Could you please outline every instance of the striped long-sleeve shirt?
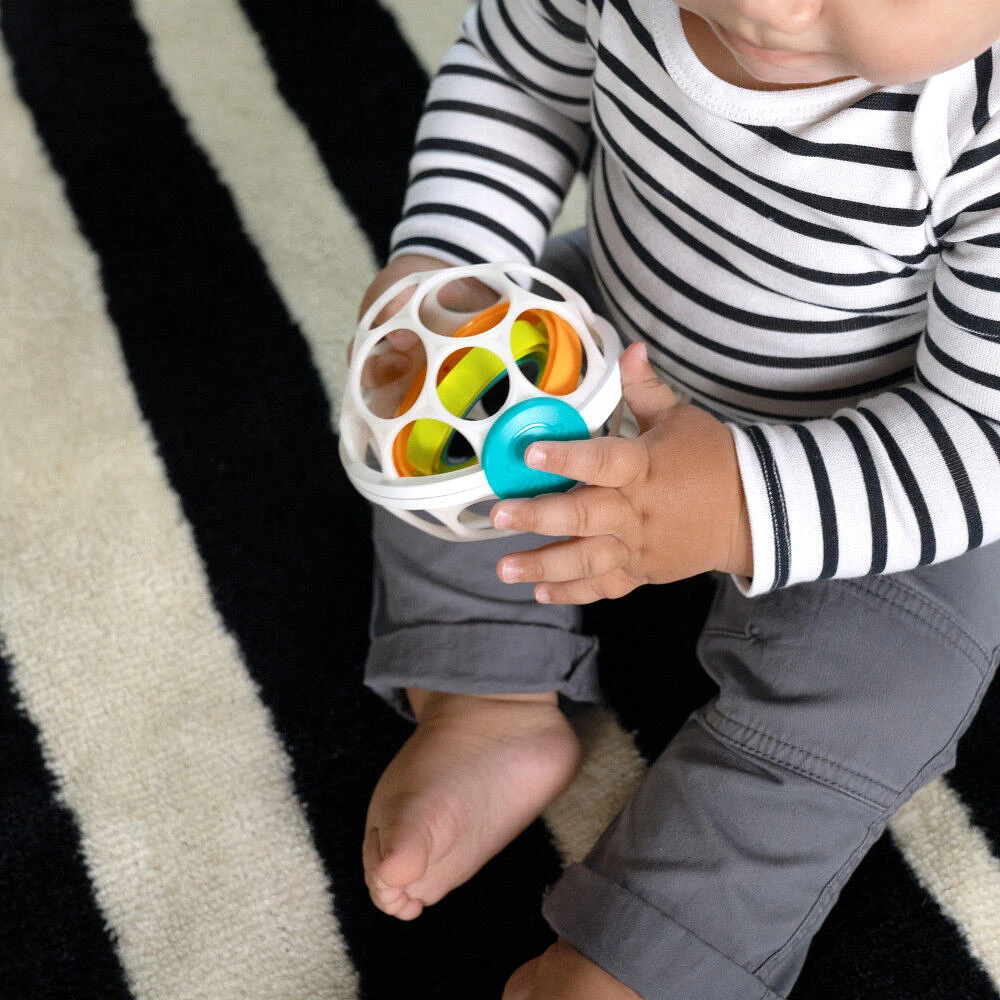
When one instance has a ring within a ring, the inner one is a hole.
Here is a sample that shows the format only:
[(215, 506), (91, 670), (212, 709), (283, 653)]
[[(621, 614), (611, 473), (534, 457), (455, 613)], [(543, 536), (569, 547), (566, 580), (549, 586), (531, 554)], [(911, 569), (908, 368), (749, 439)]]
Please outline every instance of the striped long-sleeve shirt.
[(812, 579), (892, 572), (950, 558), (1000, 537), (1000, 72), (1000, 44), (973, 61), (921, 83), (883, 88), (855, 79), (804, 90), (748, 91), (723, 82), (704, 68), (686, 42), (677, 6), (662, 0), (479, 0), (433, 83), (417, 138), (403, 218), (394, 235), (394, 252), (423, 251), (457, 262), (537, 258), (573, 174), (589, 159), (588, 232), (596, 273), (612, 320), (626, 341), (642, 339), (667, 382), (731, 423), (750, 517), (754, 558), (750, 594)]

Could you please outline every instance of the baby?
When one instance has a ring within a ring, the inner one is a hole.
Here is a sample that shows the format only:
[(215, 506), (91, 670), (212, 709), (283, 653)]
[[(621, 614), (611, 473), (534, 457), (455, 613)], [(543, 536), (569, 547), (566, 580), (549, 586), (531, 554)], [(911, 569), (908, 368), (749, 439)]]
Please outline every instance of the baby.
[[(699, 658), (720, 692), (685, 724), (583, 864), (570, 866), (546, 898), (543, 911), (559, 940), (509, 979), (503, 1000), (739, 1000), (786, 997), (838, 892), (903, 801), (953, 763), (955, 748), (993, 676), (1000, 644), (1000, 357), (1000, 5), (994, 0), (478, 0), (431, 87), (415, 146), (409, 191), (389, 263), (367, 292), (364, 306), (405, 273), (469, 261), (534, 260), (581, 291), (629, 343), (621, 364), (624, 397), (640, 428), (638, 437), (535, 443), (527, 464), (581, 481), (572, 492), (497, 503), (492, 523), (538, 536), (448, 546), (376, 511), (377, 588), (366, 683), (419, 724), (377, 786), (368, 812), (363, 865), (375, 905), (409, 920), (468, 878), (527, 825), (573, 780), (581, 750), (559, 702), (599, 702), (595, 639), (581, 634), (578, 605), (714, 570), (719, 586), (699, 644)], [(587, 230), (548, 242), (548, 232), (574, 174), (587, 167)], [(388, 368), (404, 376), (410, 363), (404, 335)]]

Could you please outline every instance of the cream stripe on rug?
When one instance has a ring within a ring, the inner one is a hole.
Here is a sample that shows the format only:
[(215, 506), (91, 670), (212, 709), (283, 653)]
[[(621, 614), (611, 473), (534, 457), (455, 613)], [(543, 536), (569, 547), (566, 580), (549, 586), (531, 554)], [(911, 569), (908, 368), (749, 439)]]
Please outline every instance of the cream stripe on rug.
[(390, 12), (410, 47), (429, 73), (433, 73), (438, 67), (445, 52), (459, 38), (462, 19), (470, 6), (471, 0), (438, 0), (422, 3), (411, 0), (385, 0), (383, 6)]
[(595, 707), (578, 716), (574, 725), (583, 747), (583, 760), (580, 771), (571, 786), (545, 812), (543, 817), (564, 866), (581, 861), (638, 787), (646, 771), (646, 766), (631, 735), (624, 731), (611, 711)]
[(16, 95), (6, 54), (0, 49), (0, 240), (19, 254), (4, 256), (0, 273), (0, 626), (18, 695), (39, 732), (43, 753), (65, 803), (78, 822), (85, 861), (131, 988), (139, 1000), (346, 1000), (357, 995), (356, 978), (339, 933), (325, 875), (290, 780), (290, 765), (232, 639), (217, 617), (194, 543), (136, 404), (103, 299), (96, 259), (77, 229), (58, 180), (45, 158), (27, 111)]
[(375, 272), (376, 264), (368, 242), (329, 179), (309, 134), (278, 93), (274, 76), (257, 37), (235, 0), (135, 0), (135, 10), (150, 40), (155, 66), (193, 135), (230, 191), (243, 225), (259, 251), (271, 279), (309, 345), (316, 366), (334, 406), (340, 398), (344, 384), (346, 348), (354, 331), (360, 298)]
[(1000, 991), (1000, 928), (996, 925), (1000, 910), (1000, 862), (991, 852), (990, 845), (972, 823), (967, 808), (943, 778), (939, 778), (916, 794), (893, 818), (890, 827), (895, 842), (922, 885), (937, 901), (943, 911), (958, 928), (971, 952)]

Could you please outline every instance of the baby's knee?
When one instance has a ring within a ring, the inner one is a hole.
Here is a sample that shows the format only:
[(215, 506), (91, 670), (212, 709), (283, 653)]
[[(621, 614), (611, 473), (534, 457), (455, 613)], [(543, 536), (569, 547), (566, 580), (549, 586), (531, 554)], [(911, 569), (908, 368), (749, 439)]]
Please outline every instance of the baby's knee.
[(994, 625), (977, 630), (904, 581), (886, 577), (803, 586), (752, 600), (723, 593), (710, 615), (699, 648), (704, 664), (720, 686), (720, 694), (704, 714), (712, 728), (746, 749), (884, 803), (892, 802), (953, 765), (956, 745), (982, 699), (996, 664), (996, 640), (989, 634)]

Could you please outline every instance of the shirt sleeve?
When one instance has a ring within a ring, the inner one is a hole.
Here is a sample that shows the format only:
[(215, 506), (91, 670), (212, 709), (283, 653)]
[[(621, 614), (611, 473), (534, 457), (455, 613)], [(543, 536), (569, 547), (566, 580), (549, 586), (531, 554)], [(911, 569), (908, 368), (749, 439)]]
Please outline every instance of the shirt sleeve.
[(1000, 115), (989, 110), (998, 100), (990, 53), (977, 60), (966, 134), (935, 194), (929, 221), (939, 253), (927, 306), (927, 324), (917, 349), (913, 380), (826, 418), (791, 425), (732, 425), (750, 516), (754, 556), (754, 579), (736, 581), (750, 595), (809, 580), (896, 572), (956, 557), (969, 550), (1000, 539), (1000, 160)]
[(427, 253), (458, 264), (503, 259), (535, 263), (572, 179), (586, 157), (590, 143), (590, 94), (595, 58), (587, 36), (584, 0), (482, 0), (471, 7), (464, 21), (462, 37), (448, 53), (430, 88), (416, 137), (402, 217), (392, 236), (392, 256), (405, 252)]

